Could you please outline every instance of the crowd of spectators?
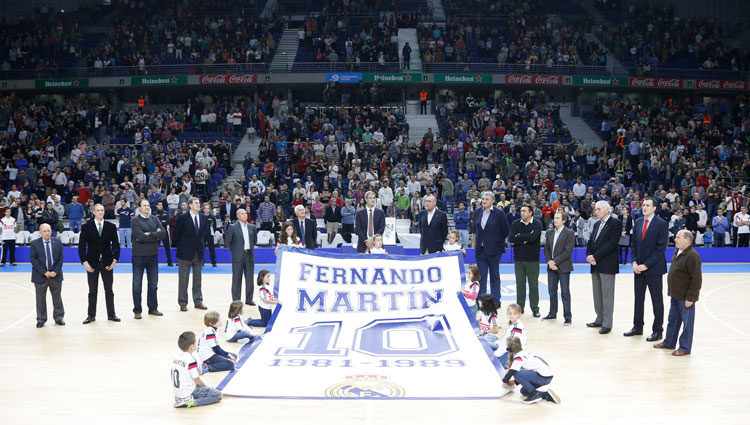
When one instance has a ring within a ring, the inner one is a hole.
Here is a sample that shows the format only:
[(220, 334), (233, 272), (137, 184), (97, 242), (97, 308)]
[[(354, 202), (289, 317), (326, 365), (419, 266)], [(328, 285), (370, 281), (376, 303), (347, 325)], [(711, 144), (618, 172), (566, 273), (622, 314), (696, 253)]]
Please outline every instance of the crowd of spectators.
[(409, 13), (383, 13), (363, 17), (356, 14), (367, 2), (359, 0), (351, 0), (347, 6), (340, 0), (328, 0), (321, 15), (315, 16), (308, 14), (298, 32), (300, 46), (295, 59), (303, 65), (310, 62), (321, 63), (342, 63), (352, 70), (359, 70), (376, 63), (379, 70), (398, 70), (398, 28), (416, 25), (415, 16)]
[(617, 59), (627, 67), (637, 67), (639, 73), (648, 74), (653, 68), (672, 67), (691, 69), (739, 71), (746, 71), (750, 66), (750, 51), (735, 43), (731, 45), (721, 41), (732, 37), (715, 18), (700, 18), (682, 19), (675, 15), (673, 6), (654, 4), (638, 4), (599, 0), (595, 5), (609, 21), (593, 26), (593, 31), (611, 50)]

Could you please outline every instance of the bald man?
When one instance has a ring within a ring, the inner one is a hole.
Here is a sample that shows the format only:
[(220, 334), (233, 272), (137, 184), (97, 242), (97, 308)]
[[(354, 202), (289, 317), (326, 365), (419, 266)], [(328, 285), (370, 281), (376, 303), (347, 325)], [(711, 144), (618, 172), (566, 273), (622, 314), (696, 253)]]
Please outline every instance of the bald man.
[(32, 241), (30, 247), (30, 262), (32, 266), (31, 282), (35, 285), (36, 294), (37, 328), (42, 328), (47, 320), (47, 309), (46, 294), (49, 287), (53, 302), (53, 316), (56, 324), (61, 326), (65, 325), (64, 318), (64, 309), (61, 294), (63, 275), (62, 267), (63, 261), (63, 251), (60, 239), (52, 237), (52, 230), (49, 224), (44, 223), (40, 227), (41, 238)]

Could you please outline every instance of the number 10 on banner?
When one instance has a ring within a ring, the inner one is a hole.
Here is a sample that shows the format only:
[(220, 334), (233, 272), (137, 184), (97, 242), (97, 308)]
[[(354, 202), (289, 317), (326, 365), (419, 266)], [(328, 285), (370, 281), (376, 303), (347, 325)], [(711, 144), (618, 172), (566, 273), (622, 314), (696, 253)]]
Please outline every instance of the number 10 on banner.
[[(351, 345), (353, 351), (373, 356), (416, 356), (431, 357), (440, 356), (457, 351), (457, 346), (447, 321), (444, 315), (427, 315), (417, 318), (378, 319), (356, 329)], [(316, 322), (309, 326), (292, 328), (290, 333), (303, 335), (302, 340), (297, 347), (285, 347), (277, 349), (276, 356), (346, 356), (350, 348), (343, 348), (340, 344), (349, 345), (339, 339), (341, 328), (341, 321), (329, 321), (327, 322)]]

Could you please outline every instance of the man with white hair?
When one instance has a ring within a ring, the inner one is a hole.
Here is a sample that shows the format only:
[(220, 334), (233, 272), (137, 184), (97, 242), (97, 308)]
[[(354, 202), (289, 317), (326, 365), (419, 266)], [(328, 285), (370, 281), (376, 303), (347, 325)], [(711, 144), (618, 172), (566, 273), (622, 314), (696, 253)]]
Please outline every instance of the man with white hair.
[(294, 228), (302, 243), (304, 248), (311, 249), (315, 249), (317, 246), (317, 225), (316, 221), (308, 218), (306, 218), (306, 213), (304, 205), (297, 205), (294, 209), (295, 215), (296, 217), (291, 220)]
[(595, 224), (587, 246), (587, 262), (591, 265), (590, 270), (592, 278), (594, 305), (597, 318), (586, 326), (594, 328), (601, 327), (599, 334), (606, 334), (610, 332), (613, 324), (614, 294), (615, 277), (619, 270), (618, 244), (622, 229), (622, 224), (616, 217), (611, 214), (612, 210), (608, 201), (597, 201), (593, 212), (599, 221)]

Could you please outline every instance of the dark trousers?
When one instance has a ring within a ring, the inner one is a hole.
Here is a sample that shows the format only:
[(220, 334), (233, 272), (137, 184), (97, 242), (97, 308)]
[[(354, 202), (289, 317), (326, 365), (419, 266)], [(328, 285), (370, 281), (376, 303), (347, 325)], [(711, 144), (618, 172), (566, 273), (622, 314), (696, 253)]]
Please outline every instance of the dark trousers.
[(180, 306), (186, 306), (188, 302), (188, 295), (187, 290), (189, 277), (191, 269), (193, 273), (193, 285), (192, 292), (193, 300), (195, 305), (202, 304), (202, 293), (201, 289), (203, 260), (196, 254), (193, 259), (189, 260), (178, 259), (178, 302)]
[(737, 237), (737, 247), (748, 247), (750, 242), (750, 233), (745, 233), (739, 234), (738, 232)]
[(149, 313), (158, 309), (157, 293), (158, 283), (158, 260), (157, 256), (133, 256), (132, 259), (133, 284), (132, 291), (134, 307), (132, 312), (137, 313), (142, 313), (142, 289), (143, 273), (145, 268), (147, 278), (147, 305)]
[(160, 243), (164, 246), (167, 260), (169, 265), (173, 264), (173, 262), (171, 252), (171, 247), (169, 235), (163, 239)]
[(552, 380), (552, 377), (543, 377), (537, 371), (523, 369), (518, 371), (514, 376), (514, 380), (522, 387), (520, 391), (524, 396), (534, 396), (537, 392), (537, 388), (550, 384)]
[(654, 320), (652, 328), (652, 332), (657, 333), (663, 332), (663, 322), (664, 310), (662, 288), (663, 288), (662, 275), (653, 276), (649, 276), (634, 274), (634, 293), (635, 295), (633, 324), (634, 328), (642, 330), (644, 325), (644, 310), (645, 294), (647, 287), (651, 296), (651, 300), (653, 308)]
[(558, 296), (557, 292), (559, 283), (561, 290), (561, 295), (564, 313), (563, 316), (565, 320), (572, 320), (571, 306), (570, 285), (570, 272), (564, 273), (560, 273), (557, 271), (548, 269), (548, 285), (550, 305), (549, 315), (556, 316), (558, 308)]
[(47, 321), (47, 303), (46, 296), (48, 287), (52, 296), (53, 306), (53, 315), (55, 322), (63, 320), (64, 316), (64, 309), (61, 294), (62, 282), (54, 279), (46, 279), (45, 283), (35, 284), (37, 321), (43, 323)]
[(685, 300), (681, 300), (671, 297), (669, 314), (668, 315), (668, 324), (665, 338), (662, 342), (667, 348), (674, 349), (677, 342), (680, 327), (683, 326), (683, 331), (679, 338), (679, 349), (685, 353), (690, 354), (692, 345), (694, 321), (695, 317), (695, 303), (689, 308), (685, 306)]
[(209, 250), (210, 259), (212, 264), (212, 265), (216, 265), (216, 255), (214, 243), (214, 238), (212, 233), (211, 235), (207, 236), (205, 240), (205, 242)]
[(354, 226), (353, 224), (343, 223), (341, 233), (343, 238), (347, 243), (351, 243), (352, 238), (351, 237), (351, 236), (354, 231)]
[(524, 311), (526, 299), (526, 283), (528, 280), (529, 292), (529, 299), (531, 308), (533, 312), (538, 312), (539, 309), (538, 304), (539, 299), (538, 290), (539, 262), (538, 260), (534, 261), (515, 261), (515, 271), (517, 290), (517, 303), (521, 308)]
[(486, 293), (487, 287), (487, 276), (490, 275), (490, 291), (499, 309), (501, 294), (501, 281), (499, 271), (499, 267), (501, 256), (501, 254), (495, 255), (487, 255), (483, 248), (479, 247), (476, 251), (476, 259), (480, 274), (480, 280), (479, 295)]
[(252, 252), (243, 251), (242, 259), (238, 262), (232, 261), (232, 283), (231, 292), (233, 301), (242, 300), (241, 293), (243, 275), (245, 279), (245, 303), (249, 303), (253, 301), (254, 287), (254, 256)]
[(101, 262), (97, 264), (91, 265), (94, 269), (94, 272), (87, 273), (89, 290), (88, 297), (88, 317), (96, 317), (99, 276), (101, 276), (105, 292), (105, 299), (108, 318), (109, 317), (115, 316), (113, 285), (113, 270), (108, 270), (105, 268), (109, 265)]
[(725, 233), (714, 233), (714, 246), (717, 247), (724, 247), (725, 245)]
[(16, 239), (10, 239), (8, 240), (3, 240), (2, 255), (2, 264), (5, 264), (8, 257), (10, 257), (10, 262), (15, 264), (15, 257)]
[(266, 327), (270, 320), (272, 314), (272, 310), (263, 308), (264, 307), (259, 307), (259, 311), (262, 319), (257, 319), (249, 320), (246, 322), (248, 326), (257, 327)]

